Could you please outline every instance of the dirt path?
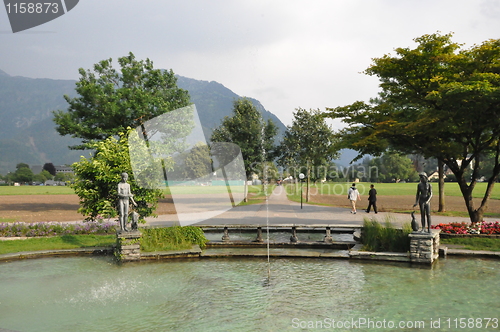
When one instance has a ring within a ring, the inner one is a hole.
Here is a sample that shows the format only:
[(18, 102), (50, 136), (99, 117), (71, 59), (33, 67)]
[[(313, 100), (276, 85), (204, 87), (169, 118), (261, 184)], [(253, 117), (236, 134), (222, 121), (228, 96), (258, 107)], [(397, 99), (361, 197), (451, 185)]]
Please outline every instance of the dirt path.
[[(84, 220), (84, 216), (77, 212), (79, 205), (79, 199), (77, 195), (10, 195), (8, 196), (0, 196), (0, 221), (44, 222), (49, 221), (55, 221), (59, 222)], [(170, 214), (175, 213), (171, 198), (165, 198), (159, 201), (159, 207), (156, 214)]]
[[(25, 222), (64, 221), (76, 221), (85, 219), (82, 215), (77, 212), (79, 205), (79, 199), (77, 195), (17, 195), (15, 196), (0, 196), (0, 221), (21, 221)], [(414, 196), (379, 196), (378, 201), (378, 207), (381, 212), (409, 210), (413, 210)], [(312, 202), (331, 205), (339, 207), (349, 207), (349, 203), (344, 195), (332, 195), (328, 196), (318, 195), (310, 197)], [(462, 197), (446, 197), (446, 207), (448, 211), (458, 211), (467, 212)], [(160, 200), (156, 214), (160, 215), (173, 214), (176, 212), (171, 198), (168, 197)], [(489, 205), (488, 212), (497, 214), (495, 216), (500, 216), (500, 200), (490, 200)], [(358, 204), (358, 209), (360, 210), (367, 207), (367, 196), (364, 196)], [(432, 200), (431, 205), (433, 210), (436, 210), (438, 205), (438, 199), (435, 195)], [(476, 203), (479, 204), (479, 198)]]

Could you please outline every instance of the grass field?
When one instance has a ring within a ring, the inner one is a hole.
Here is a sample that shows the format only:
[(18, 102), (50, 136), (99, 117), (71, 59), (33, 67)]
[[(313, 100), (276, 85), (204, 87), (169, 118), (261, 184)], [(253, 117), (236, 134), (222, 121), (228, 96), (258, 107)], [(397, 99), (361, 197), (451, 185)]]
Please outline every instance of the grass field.
[[(0, 222), (23, 221), (29, 222), (48, 221), (64, 221), (81, 220), (82, 216), (77, 213), (79, 205), (79, 199), (71, 188), (62, 186), (0, 186), (0, 196), (4, 196), (0, 201)], [(378, 207), (381, 212), (398, 212), (409, 213), (414, 210), (412, 206), (415, 199), (417, 183), (375, 183), (378, 194)], [(311, 184), (311, 199), (309, 203), (322, 205), (342, 207), (351, 207), (346, 197), (351, 183), (342, 183)], [(432, 183), (434, 193), (431, 205), (432, 212), (442, 215), (461, 217), (468, 216), (462, 196), (457, 183), (445, 183), (445, 202), (446, 212), (437, 212), (438, 204), (438, 183)], [(209, 195), (227, 193), (226, 186), (193, 186), (191, 187), (177, 187), (175, 194), (188, 195)], [(486, 217), (500, 218), (500, 183), (494, 187), (485, 216)], [(249, 202), (240, 204), (243, 205), (263, 203), (264, 199), (263, 185), (249, 187)], [(172, 197), (165, 190), (165, 198), (161, 200), (156, 214), (166, 214), (175, 213)], [(300, 203), (300, 184), (292, 184), (285, 186), (290, 199)], [(358, 206), (364, 208), (370, 183), (357, 183), (357, 187), (360, 192), (362, 201)], [(474, 205), (478, 207), (487, 183), (478, 183), (474, 192)], [(272, 192), (274, 185), (268, 185), (268, 193)], [(305, 184), (302, 184), (305, 196)]]
[[(5, 195), (62, 195), (75, 194), (74, 190), (68, 186), (0, 186), (0, 196)], [(226, 186), (176, 186), (171, 189), (176, 194), (210, 194), (227, 193)], [(242, 186), (231, 186), (231, 191), (238, 193), (243, 193), (244, 187)], [(258, 192), (260, 186), (249, 186), (249, 192)], [(163, 190), (164, 195), (170, 195), (172, 191), (168, 187)]]
[(116, 235), (66, 235), (64, 236), (34, 238), (30, 238), (25, 240), (20, 240), (0, 241), (0, 254), (28, 251), (48, 250), (71, 249), (87, 247), (106, 246), (112, 246), (116, 241)]
[[(415, 200), (417, 183), (374, 183), (377, 193), (377, 205), (380, 211), (384, 212), (405, 213), (409, 213), (416, 209), (412, 206)], [(312, 184), (310, 189), (310, 199), (309, 203), (321, 205), (344, 207), (349, 208), (350, 204), (347, 198), (347, 192), (352, 183), (347, 183), (334, 183)], [(457, 183), (445, 183), (445, 212), (438, 212), (438, 183), (432, 183), (433, 195), (431, 206), (432, 213), (445, 216), (468, 217), (468, 215), (462, 194)], [(488, 208), (484, 216), (487, 217), (500, 218), (500, 184), (496, 184), (488, 203)], [(357, 205), (361, 208), (366, 208), (368, 193), (371, 183), (357, 183), (356, 186), (360, 192), (362, 201)], [(289, 200), (300, 202), (300, 195), (301, 189), (300, 184), (290, 184), (286, 186)], [(478, 183), (473, 194), (475, 207), (478, 207), (487, 185), (486, 183)], [(303, 182), (302, 189), (305, 198), (306, 186)]]
[[(378, 196), (390, 196), (394, 195), (409, 196), (415, 196), (416, 192), (417, 183), (374, 183)], [(334, 183), (312, 184), (311, 187), (311, 193), (315, 194), (332, 195), (347, 195), (347, 191), (352, 184), (351, 182), (348, 183)], [(445, 196), (451, 196), (462, 197), (462, 194), (458, 185), (456, 182), (445, 183)], [(473, 193), (473, 197), (478, 198), (482, 198), (487, 187), (487, 183), (477, 183)], [(361, 195), (368, 195), (368, 192), (372, 183), (364, 183), (363, 182), (355, 184)], [(491, 197), (493, 199), (500, 199), (500, 184), (496, 184), (492, 192)], [(300, 184), (288, 185), (287, 188), (289, 193), (297, 193), (297, 190), (300, 191)], [(438, 195), (438, 183), (432, 183), (433, 195)], [(304, 192), (306, 184), (302, 184)]]
[[(75, 194), (72, 188), (64, 186), (0, 186), (0, 195), (62, 195)], [(395, 195), (408, 196), (415, 195), (417, 183), (374, 183), (378, 196), (390, 196)], [(321, 184), (311, 184), (311, 194), (334, 195), (346, 195), (351, 183), (330, 182)], [(226, 186), (192, 186), (180, 187), (175, 187), (175, 193), (182, 194), (190, 194), (194, 193), (201, 194), (227, 193)], [(452, 196), (461, 197), (462, 195), (458, 184), (454, 182), (449, 182), (445, 184), (445, 196)], [(482, 198), (486, 189), (487, 183), (477, 183), (476, 187), (473, 193), (473, 197), (478, 198)], [(370, 183), (361, 183), (355, 184), (361, 195), (367, 195), (370, 188)], [(297, 194), (300, 190), (300, 184), (286, 186), (288, 194)], [(491, 198), (500, 200), (500, 184), (496, 184), (492, 192)], [(249, 186), (249, 193), (258, 194), (262, 192), (262, 186)], [(434, 196), (438, 194), (438, 183), (432, 183)], [(164, 192), (167, 195), (171, 194), (168, 187)], [(305, 182), (302, 185), (305, 192)], [(272, 188), (272, 186), (267, 187)]]
[(441, 244), (453, 245), (459, 248), (470, 250), (479, 250), (496, 251), (500, 251), (500, 239), (486, 238), (441, 238)]
[(0, 186), (0, 196), (3, 195), (66, 195), (75, 193), (73, 189), (67, 186)]

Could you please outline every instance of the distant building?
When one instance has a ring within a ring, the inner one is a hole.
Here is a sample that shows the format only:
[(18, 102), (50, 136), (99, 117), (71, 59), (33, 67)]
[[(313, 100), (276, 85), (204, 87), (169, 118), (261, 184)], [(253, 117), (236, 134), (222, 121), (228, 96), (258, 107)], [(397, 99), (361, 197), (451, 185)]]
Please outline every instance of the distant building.
[(71, 166), (55, 166), (56, 174), (59, 173), (73, 173), (73, 170)]
[(439, 172), (437, 171), (435, 171), (429, 175), (428, 178), (430, 181), (434, 180), (439, 179)]
[(63, 181), (56, 181), (52, 180), (48, 180), (46, 181), (45, 181), (44, 185), (49, 186), (66, 186), (66, 183)]

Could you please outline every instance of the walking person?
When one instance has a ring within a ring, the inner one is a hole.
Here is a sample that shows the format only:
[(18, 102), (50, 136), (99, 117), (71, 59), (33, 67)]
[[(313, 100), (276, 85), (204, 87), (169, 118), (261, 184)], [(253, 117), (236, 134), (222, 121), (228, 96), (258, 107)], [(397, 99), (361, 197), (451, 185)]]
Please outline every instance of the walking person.
[(376, 199), (377, 192), (372, 183), (370, 186), (370, 187), (368, 200), (369, 204), (366, 211), (368, 213), (370, 213), (371, 206), (373, 209), (376, 215), (378, 213), (377, 211), (377, 207), (376, 203), (377, 197)]
[(354, 182), (350, 188), (349, 187), (348, 194), (348, 199), (350, 200), (352, 208), (350, 212), (356, 214), (356, 201), (361, 199), (359, 192), (355, 186), (355, 184)]

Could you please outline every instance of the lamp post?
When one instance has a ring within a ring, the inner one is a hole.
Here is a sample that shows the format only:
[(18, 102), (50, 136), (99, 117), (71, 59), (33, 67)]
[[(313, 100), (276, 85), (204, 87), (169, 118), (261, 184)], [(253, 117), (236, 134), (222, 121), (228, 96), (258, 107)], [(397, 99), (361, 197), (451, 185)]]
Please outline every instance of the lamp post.
[(303, 207), (303, 194), (302, 181), (304, 178), (305, 177), (303, 173), (300, 173), (299, 175), (301, 190), (301, 210)]

